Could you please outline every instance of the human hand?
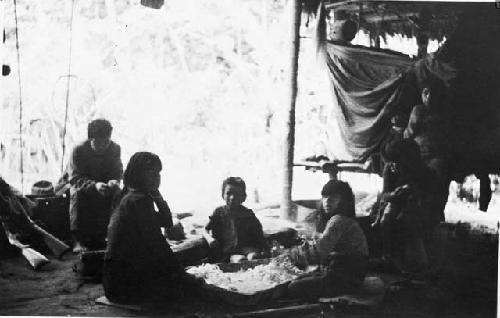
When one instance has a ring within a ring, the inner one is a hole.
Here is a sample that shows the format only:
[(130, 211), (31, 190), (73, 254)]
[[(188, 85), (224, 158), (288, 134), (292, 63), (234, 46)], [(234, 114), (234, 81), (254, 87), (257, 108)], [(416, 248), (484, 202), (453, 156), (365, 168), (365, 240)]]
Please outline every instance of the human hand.
[(404, 185), (399, 187), (394, 190), (393, 193), (394, 196), (400, 196), (405, 194), (409, 192), (410, 186), (407, 184)]
[(208, 241), (209, 245), (209, 248), (213, 249), (218, 248), (219, 244), (214, 238), (213, 241), (212, 239), (209, 243)]
[(120, 185), (120, 181), (116, 180), (109, 180), (108, 182), (108, 186), (111, 188), (118, 188)]
[(252, 260), (260, 258), (260, 253), (256, 252), (252, 252), (250, 253), (246, 256), (247, 260)]
[(101, 182), (96, 182), (95, 185), (95, 189), (96, 187), (97, 192), (103, 196), (106, 196), (108, 192), (109, 188), (108, 184)]
[(160, 200), (163, 200), (163, 198), (159, 190), (157, 189), (154, 190), (149, 193), (153, 200), (156, 202)]
[(246, 256), (245, 255), (235, 254), (230, 256), (230, 263), (239, 263), (245, 260), (247, 260)]
[(292, 263), (300, 269), (305, 269), (307, 266), (307, 261), (303, 251), (301, 247), (292, 247), (287, 253)]
[(398, 166), (395, 162), (392, 162), (388, 163), (390, 171), (393, 173), (399, 172), (398, 171)]

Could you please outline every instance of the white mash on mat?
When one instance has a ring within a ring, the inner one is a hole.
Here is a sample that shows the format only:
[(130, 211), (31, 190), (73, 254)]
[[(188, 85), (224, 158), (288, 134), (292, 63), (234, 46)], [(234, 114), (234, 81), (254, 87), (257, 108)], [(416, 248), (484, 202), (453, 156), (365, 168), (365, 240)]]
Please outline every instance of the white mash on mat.
[(267, 264), (262, 264), (246, 270), (241, 270), (237, 272), (224, 272), (215, 264), (205, 264), (198, 266), (189, 268), (187, 272), (197, 277), (203, 278), (207, 284), (211, 284), (225, 289), (243, 294), (253, 294), (259, 291), (270, 289), (278, 285), (295, 279), (299, 276), (305, 273), (310, 272), (317, 267), (310, 267), (303, 271), (292, 265), (290, 260), (280, 261), (273, 260)]

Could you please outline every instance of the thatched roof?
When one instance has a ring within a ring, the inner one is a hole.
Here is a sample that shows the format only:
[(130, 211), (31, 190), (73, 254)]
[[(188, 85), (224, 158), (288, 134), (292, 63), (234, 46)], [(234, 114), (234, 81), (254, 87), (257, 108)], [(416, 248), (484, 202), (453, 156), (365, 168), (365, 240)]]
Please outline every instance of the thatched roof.
[[(334, 12), (335, 19), (351, 19), (359, 24), (359, 28), (369, 33), (372, 38), (379, 35), (384, 38), (388, 35), (401, 35), (407, 37), (415, 37), (420, 29), (425, 28), (430, 39), (441, 41), (444, 37), (448, 37), (452, 33), (456, 26), (458, 18), (462, 13), (474, 7), (488, 5), (495, 9), (493, 3), (468, 3), (458, 2), (394, 1), (352, 0), (346, 1), (332, 0), (328, 0), (324, 2), (326, 8)], [(315, 0), (304, 0), (304, 11), (312, 14), (320, 1)]]

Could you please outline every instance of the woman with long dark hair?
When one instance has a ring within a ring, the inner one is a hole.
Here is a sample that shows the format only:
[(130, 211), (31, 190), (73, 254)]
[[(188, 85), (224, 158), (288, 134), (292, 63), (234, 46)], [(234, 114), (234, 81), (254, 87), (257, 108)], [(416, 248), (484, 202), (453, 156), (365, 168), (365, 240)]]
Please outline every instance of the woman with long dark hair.
[(310, 301), (315, 301), (320, 297), (332, 297), (344, 293), (354, 292), (360, 287), (364, 280), (368, 258), (368, 247), (365, 235), (355, 218), (355, 202), (352, 190), (348, 183), (337, 180), (331, 180), (322, 188), (322, 204), (326, 215), (327, 221), (325, 228), (317, 241), (311, 245), (307, 244), (291, 249), (288, 254), (294, 264), (300, 267), (310, 264), (319, 264), (327, 266), (327, 272), (314, 273), (297, 279), (289, 284), (288, 291), (290, 297), (304, 299)]
[(180, 299), (187, 290), (193, 291), (200, 282), (186, 273), (176, 258), (169, 245), (161, 232), (161, 227), (167, 228), (172, 226), (172, 215), (166, 202), (162, 197), (158, 189), (160, 184), (160, 172), (162, 168), (162, 163), (158, 156), (149, 152), (138, 152), (131, 157), (124, 174), (124, 195), (111, 219), (108, 231), (108, 242), (105, 257), (103, 277), (103, 284), (106, 297), (112, 301), (123, 303), (136, 303), (147, 301)]

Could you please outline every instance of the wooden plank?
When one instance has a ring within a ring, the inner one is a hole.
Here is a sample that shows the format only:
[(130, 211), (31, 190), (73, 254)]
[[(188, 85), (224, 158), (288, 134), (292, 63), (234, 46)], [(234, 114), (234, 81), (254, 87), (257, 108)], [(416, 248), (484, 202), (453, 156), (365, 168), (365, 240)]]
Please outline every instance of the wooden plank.
[(94, 301), (98, 304), (105, 305), (118, 308), (124, 309), (137, 312), (142, 310), (141, 306), (137, 305), (121, 304), (110, 301), (106, 296), (102, 296), (98, 298)]
[(248, 317), (286, 317), (286, 315), (295, 314), (300, 314), (312, 312), (316, 311), (319, 314), (321, 311), (321, 305), (317, 303), (313, 304), (306, 304), (277, 308), (268, 309), (234, 314), (233, 317), (243, 318)]
[(33, 249), (27, 245), (23, 244), (11, 233), (7, 231), (3, 223), (0, 223), (0, 231), (4, 230), (7, 235), (10, 244), (20, 250), (23, 256), (34, 270), (39, 269), (50, 261), (42, 254)]

